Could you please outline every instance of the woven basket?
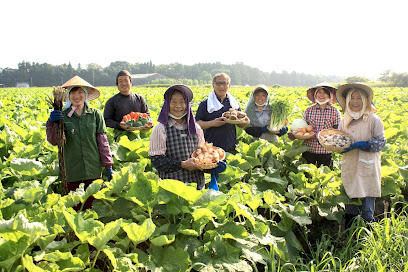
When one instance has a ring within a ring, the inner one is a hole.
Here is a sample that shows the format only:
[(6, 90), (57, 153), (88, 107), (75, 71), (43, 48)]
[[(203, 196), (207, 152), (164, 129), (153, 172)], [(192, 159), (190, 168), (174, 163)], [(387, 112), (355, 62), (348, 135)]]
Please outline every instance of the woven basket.
[(226, 113), (225, 111), (222, 115), (223, 118), (224, 116), (226, 123), (233, 124), (241, 124), (247, 116), (244, 117), (240, 119), (235, 120), (231, 120), (225, 117), (224, 114)]
[(336, 147), (324, 144), (322, 140), (321, 141), (321, 136), (322, 136), (326, 134), (339, 134), (344, 135), (350, 138), (352, 144), (354, 141), (353, 137), (349, 134), (345, 132), (341, 131), (337, 129), (327, 129), (319, 132), (318, 136), (318, 140), (321, 145), (328, 150), (333, 152), (337, 152), (340, 153), (345, 151), (345, 147), (346, 148), (350, 146), (340, 147)]
[(293, 134), (293, 137), (297, 139), (306, 140), (304, 139), (309, 139), (315, 135), (315, 132), (314, 131), (310, 131), (309, 134), (310, 135), (301, 135)]
[[(203, 164), (195, 162), (196, 164), (200, 166), (204, 169), (212, 169), (218, 166), (218, 162), (210, 164)], [(221, 157), (219, 161), (221, 161), (225, 159), (225, 152), (223, 149), (223, 154), (224, 154), (222, 158)], [(196, 151), (194, 151), (191, 156), (192, 158), (196, 157)], [(220, 147), (219, 149), (221, 149)]]

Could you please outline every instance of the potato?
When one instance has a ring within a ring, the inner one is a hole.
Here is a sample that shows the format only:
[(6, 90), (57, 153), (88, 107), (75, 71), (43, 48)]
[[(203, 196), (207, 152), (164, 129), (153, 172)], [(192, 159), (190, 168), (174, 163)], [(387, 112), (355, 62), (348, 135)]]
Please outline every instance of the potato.
[(225, 154), (224, 151), (220, 148), (216, 147), (211, 143), (203, 143), (205, 144), (199, 146), (194, 152), (192, 156), (193, 157), (195, 162), (201, 164), (210, 164), (217, 163), (220, 159), (224, 158)]

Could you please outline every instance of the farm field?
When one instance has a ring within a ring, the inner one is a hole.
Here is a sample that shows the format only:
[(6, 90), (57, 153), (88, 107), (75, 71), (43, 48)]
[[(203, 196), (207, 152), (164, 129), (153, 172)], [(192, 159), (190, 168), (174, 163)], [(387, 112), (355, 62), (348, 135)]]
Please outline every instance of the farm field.
[[(0, 88), (0, 271), (408, 271), (408, 221), (406, 217), (406, 184), (408, 177), (408, 90), (401, 88), (374, 88), (374, 103), (384, 124), (387, 143), (382, 153), (382, 199), (378, 199), (377, 222), (368, 225), (359, 220), (348, 233), (341, 226), (345, 204), (357, 202), (348, 198), (343, 189), (340, 177), (341, 154), (335, 154), (333, 169), (305, 164), (299, 156), (305, 150), (300, 140), (291, 141), (285, 136), (273, 144), (263, 141), (252, 142), (251, 137), (238, 128), (238, 154), (227, 154), (227, 170), (221, 174), (218, 181), (220, 192), (205, 189), (197, 192), (194, 185), (186, 185), (176, 180), (160, 180), (148, 157), (150, 132), (130, 132), (117, 142), (113, 140), (113, 131), (108, 127), (108, 136), (114, 160), (112, 181), (97, 180), (85, 190), (81, 188), (65, 196), (59, 194), (57, 149), (46, 141), (45, 127), (51, 108), (44, 99), (53, 88)], [(275, 96), (285, 97), (293, 104), (293, 110), (290, 119), (301, 118), (304, 111), (310, 104), (305, 95), (307, 88), (283, 87), (269, 90)], [(143, 95), (147, 102), (155, 125), (163, 100), (164, 87), (133, 87), (131, 91)], [(89, 104), (102, 111), (108, 98), (117, 93), (116, 87), (101, 87), (101, 96)], [(233, 86), (230, 90), (244, 110), (252, 87)], [(210, 87), (192, 87), (195, 96), (192, 102), (194, 114), (200, 102), (212, 91)], [(76, 212), (72, 207), (84, 202), (92, 194), (95, 198), (92, 209)], [(382, 213), (385, 205), (387, 216)]]

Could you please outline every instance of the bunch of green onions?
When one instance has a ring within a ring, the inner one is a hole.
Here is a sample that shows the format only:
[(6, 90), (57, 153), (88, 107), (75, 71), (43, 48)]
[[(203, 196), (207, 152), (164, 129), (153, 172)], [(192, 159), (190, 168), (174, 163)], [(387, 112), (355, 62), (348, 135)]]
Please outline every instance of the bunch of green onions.
[(272, 110), (270, 122), (269, 126), (269, 130), (275, 132), (279, 131), (280, 129), (286, 125), (287, 120), (289, 116), (292, 111), (292, 106), (288, 100), (285, 100), (281, 98), (275, 98), (270, 102), (271, 110)]

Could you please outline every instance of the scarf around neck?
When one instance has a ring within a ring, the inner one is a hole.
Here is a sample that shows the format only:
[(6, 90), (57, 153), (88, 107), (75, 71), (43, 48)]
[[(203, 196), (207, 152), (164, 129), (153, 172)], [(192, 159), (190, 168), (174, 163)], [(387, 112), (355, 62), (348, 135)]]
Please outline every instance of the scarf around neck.
[[(207, 109), (208, 113), (213, 113), (211, 112), (217, 111), (224, 107), (224, 105), (219, 101), (217, 96), (216, 95), (214, 90), (213, 89), (209, 96), (207, 100)], [(237, 110), (239, 109), (239, 104), (237, 101), (231, 94), (227, 93), (227, 97), (229, 100), (231, 107)]]

